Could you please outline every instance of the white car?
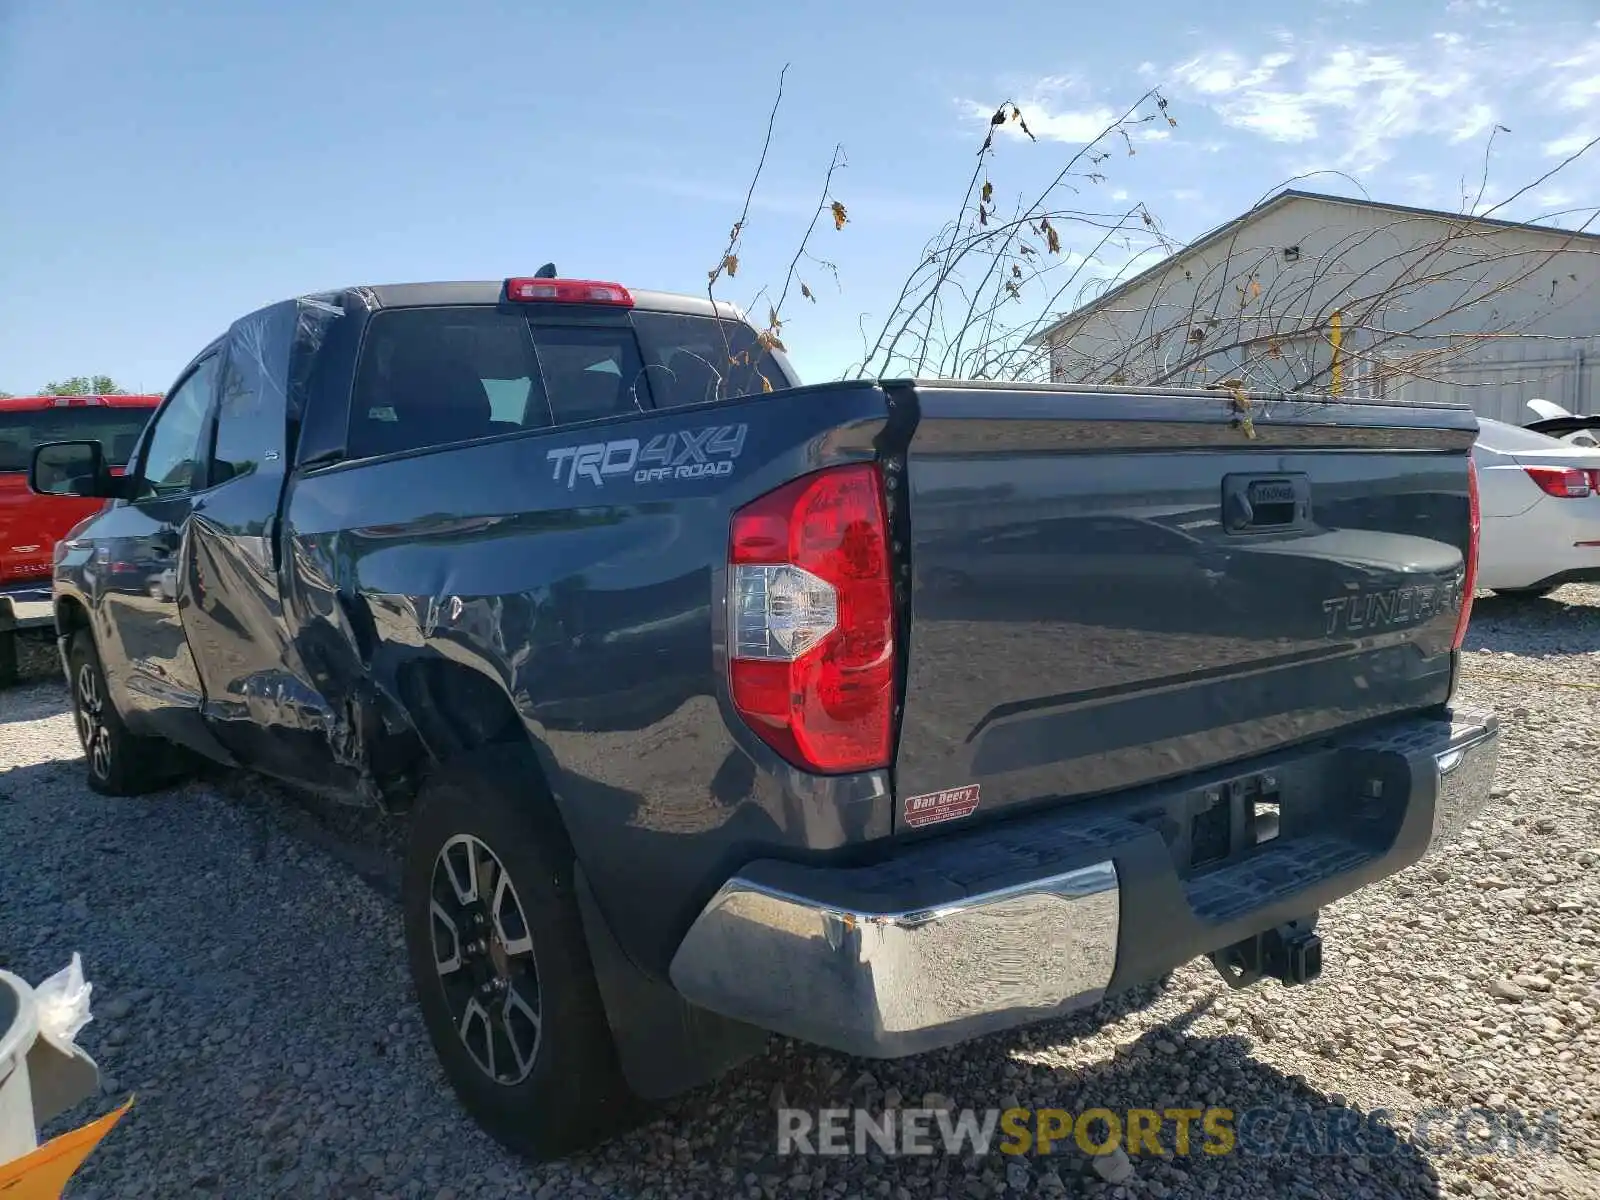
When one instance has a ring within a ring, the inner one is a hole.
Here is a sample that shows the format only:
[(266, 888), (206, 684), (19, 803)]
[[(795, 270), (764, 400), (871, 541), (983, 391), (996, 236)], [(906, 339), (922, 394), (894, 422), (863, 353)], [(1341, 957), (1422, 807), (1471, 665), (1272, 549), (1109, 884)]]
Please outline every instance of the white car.
[(1545, 434), (1487, 418), (1479, 418), (1480, 432), (1472, 453), (1478, 472), (1482, 524), (1477, 585), (1505, 595), (1537, 597), (1565, 583), (1600, 582), (1600, 449), (1567, 443)]
[(1590, 447), (1600, 447), (1600, 416), (1574, 414), (1557, 404), (1541, 399), (1532, 399), (1527, 402), (1527, 407), (1540, 419), (1527, 423), (1524, 427), (1542, 432), (1569, 444)]

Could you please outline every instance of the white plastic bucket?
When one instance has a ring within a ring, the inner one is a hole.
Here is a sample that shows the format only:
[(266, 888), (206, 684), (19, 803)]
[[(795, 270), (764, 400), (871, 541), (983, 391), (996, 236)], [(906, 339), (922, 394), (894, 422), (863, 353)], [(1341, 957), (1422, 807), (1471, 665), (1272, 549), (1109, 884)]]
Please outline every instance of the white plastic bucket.
[(0, 1165), (25, 1156), (38, 1147), (38, 1128), (98, 1091), (100, 1082), (97, 1064), (72, 1039), (90, 1017), (88, 1006), (90, 986), (82, 980), (80, 959), (74, 954), (71, 965), (35, 989), (15, 975), (0, 969)]
[(24, 1156), (37, 1148), (37, 1131), (28, 1059), (38, 1036), (38, 1010), (32, 987), (13, 974), (0, 969), (0, 1164)]

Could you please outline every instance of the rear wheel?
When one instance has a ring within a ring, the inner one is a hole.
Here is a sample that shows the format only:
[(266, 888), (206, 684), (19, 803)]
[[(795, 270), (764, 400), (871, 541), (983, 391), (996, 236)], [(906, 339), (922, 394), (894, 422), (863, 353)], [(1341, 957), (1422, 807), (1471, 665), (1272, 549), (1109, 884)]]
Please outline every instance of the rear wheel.
[(174, 748), (159, 739), (140, 737), (129, 732), (109, 695), (104, 673), (91, 632), (80, 628), (71, 635), (67, 656), (72, 708), (79, 739), (85, 753), (89, 787), (98, 793), (114, 796), (131, 796), (150, 791), (174, 781), (180, 772), (176, 769)]
[(622, 1076), (587, 949), (575, 894), (573, 853), (547, 798), (531, 782), (537, 772), (520, 746), (477, 752), (471, 761), (445, 767), (424, 785), (413, 813), (403, 885), (405, 927), (411, 973), (427, 1031), (447, 1077), (465, 1109), (497, 1140), (518, 1153), (541, 1159), (565, 1156), (619, 1130), (636, 1109)]

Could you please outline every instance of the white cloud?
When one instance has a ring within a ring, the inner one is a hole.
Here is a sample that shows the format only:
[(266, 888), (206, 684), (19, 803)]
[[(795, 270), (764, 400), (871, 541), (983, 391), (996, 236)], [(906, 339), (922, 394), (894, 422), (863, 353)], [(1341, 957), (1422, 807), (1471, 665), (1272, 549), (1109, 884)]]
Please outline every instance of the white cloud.
[[(1356, 172), (1369, 171), (1393, 159), (1399, 142), (1412, 137), (1442, 138), (1455, 144), (1486, 138), (1504, 118), (1504, 109), (1537, 95), (1566, 110), (1588, 110), (1600, 103), (1600, 38), (1590, 37), (1574, 52), (1571, 41), (1532, 27), (1509, 34), (1501, 29), (1443, 33), (1398, 43), (1329, 43), (1326, 38), (1280, 34), (1271, 52), (1250, 54), (1228, 47), (1214, 49), (1177, 65), (1171, 72), (1174, 98), (1211, 109), (1225, 124), (1284, 144), (1311, 143), (1331, 153), (1323, 165)], [(1488, 0), (1466, 0), (1473, 13), (1493, 10)]]
[(1294, 61), (1293, 53), (1278, 52), (1264, 56), (1251, 65), (1232, 51), (1220, 51), (1190, 60), (1176, 68), (1176, 77), (1191, 90), (1202, 96), (1222, 96), (1257, 89), (1269, 82), (1279, 70)]
[(1281, 142), (1299, 142), (1312, 139), (1317, 135), (1318, 129), (1313, 106), (1306, 97), (1280, 91), (1260, 90), (1247, 94), (1237, 101), (1225, 101), (1221, 107), (1225, 120), (1236, 127)]
[[(1522, 25), (1496, 15), (1496, 3), (1468, 0), (1448, 18), (1439, 0), (1432, 11), (1447, 31), (1384, 39), (1370, 22), (1308, 20), (1297, 30), (1224, 35), (1203, 52), (1140, 73), (1168, 98), (1183, 127), (1171, 131), (1160, 120), (1128, 127), (1131, 139), (1165, 143), (1163, 150), (1133, 168), (1168, 172), (1164, 191), (1186, 205), (1196, 163), (1173, 166), (1168, 155), (1201, 156), (1209, 177), (1220, 170), (1240, 183), (1206, 185), (1207, 204), (1253, 203), (1285, 167), (1295, 186), (1369, 194), (1427, 208), (1464, 209), (1481, 196), (1491, 205), (1600, 135), (1600, 23), (1523, 19)], [(1037, 136), (1081, 145), (1112, 124), (1127, 99), (1126, 73), (1118, 90), (1083, 75), (1050, 77), (1017, 95)], [(1550, 212), (1600, 189), (1599, 148), (1542, 185), (1539, 211)], [(1523, 220), (1536, 215), (1532, 192), (1498, 213)], [(1159, 182), (1150, 179), (1127, 189), (1135, 196)], [(1352, 0), (1322, 0), (1323, 11)], [(972, 116), (990, 116), (971, 104)]]
[(1590, 42), (1573, 55), (1564, 58), (1552, 65), (1552, 77), (1545, 89), (1545, 95), (1562, 108), (1574, 111), (1590, 109), (1600, 98), (1600, 42)]
[[(1078, 144), (1084, 144), (1098, 137), (1117, 120), (1118, 113), (1103, 105), (1053, 111), (1041, 98), (1020, 99), (1016, 102), (1028, 129), (1036, 138)], [(961, 104), (970, 117), (987, 122), (994, 116), (994, 109), (978, 102), (966, 101)], [(1003, 134), (1021, 139), (1027, 139), (1020, 122), (1008, 121), (999, 127)]]
[(1203, 194), (1199, 190), (1193, 189), (1177, 189), (1172, 192), (1173, 199), (1179, 202), (1186, 203), (1192, 203), (1203, 199)]
[[(1029, 131), (1037, 139), (1081, 146), (1091, 143), (1112, 129), (1122, 117), (1125, 109), (1111, 107), (1098, 99), (1095, 90), (1081, 77), (1070, 75), (1051, 75), (1035, 81), (1013, 99)], [(1171, 137), (1171, 129), (1156, 119), (1140, 122), (1136, 116), (1123, 127), (1135, 143), (1166, 141)], [(972, 120), (988, 123), (995, 114), (995, 106), (970, 100), (960, 100), (957, 105)], [(1001, 135), (1026, 140), (1021, 122), (1007, 120), (999, 128)]]
[(1581, 150), (1599, 135), (1589, 130), (1577, 130), (1556, 139), (1543, 144), (1542, 149), (1545, 155), (1554, 158), (1567, 158)]
[(1492, 179), (1484, 184), (1481, 197), (1475, 191), (1472, 195), (1465, 197), (1461, 207), (1463, 211), (1471, 211), (1475, 216), (1493, 212), (1503, 216), (1498, 210), (1502, 208), (1502, 198), (1508, 190)]
[(1477, 102), (1459, 118), (1454, 129), (1450, 131), (1449, 140), (1454, 144), (1479, 138), (1487, 135), (1496, 123), (1494, 111), (1487, 103)]
[(1098, 137), (1116, 121), (1118, 114), (1107, 107), (1101, 107), (1053, 112), (1037, 104), (1023, 110), (1025, 119), (1035, 136), (1044, 139), (1077, 144), (1087, 143)]

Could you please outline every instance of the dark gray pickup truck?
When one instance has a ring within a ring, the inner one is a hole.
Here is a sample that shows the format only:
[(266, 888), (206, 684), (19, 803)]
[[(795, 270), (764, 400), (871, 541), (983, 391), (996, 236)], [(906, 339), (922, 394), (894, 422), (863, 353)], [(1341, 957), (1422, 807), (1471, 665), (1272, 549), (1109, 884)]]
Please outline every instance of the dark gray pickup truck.
[(1461, 408), (1242, 399), (1224, 394), (898, 381), (796, 386), (781, 353), (730, 307), (608, 284), (535, 277), (495, 282), (363, 287), (293, 299), (245, 316), (190, 363), (149, 425), (124, 478), (108, 473), (93, 441), (39, 447), (34, 488), (111, 498), (57, 550), (53, 607), (92, 787), (122, 795), (165, 784), (192, 753), (410, 815), (403, 904), (415, 988), (436, 1050), (465, 1108), (508, 1146), (559, 1155), (759, 1052), (771, 1030), (869, 1058), (907, 1055), (1091, 1005), (1207, 954), (1232, 985), (1316, 976), (1320, 908), (1416, 861), (1472, 818), (1489, 793), (1498, 737), (1494, 718), (1451, 706), (1476, 557), (1475, 416)]

